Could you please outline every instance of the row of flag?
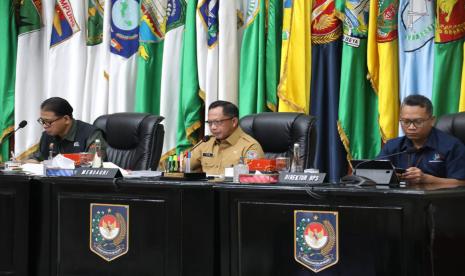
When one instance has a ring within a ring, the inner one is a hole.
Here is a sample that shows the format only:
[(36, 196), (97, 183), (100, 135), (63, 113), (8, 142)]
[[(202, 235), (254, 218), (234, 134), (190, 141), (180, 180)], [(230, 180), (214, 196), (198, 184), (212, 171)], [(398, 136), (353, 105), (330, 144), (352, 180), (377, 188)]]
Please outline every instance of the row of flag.
[[(0, 133), (3, 137), (13, 130), (13, 123), (24, 119), (33, 122), (38, 115), (39, 103), (52, 95), (67, 98), (75, 109), (74, 117), (91, 122), (101, 114), (132, 111), (147, 112), (164, 116), (165, 132), (164, 155), (189, 148), (204, 133), (205, 106), (218, 99), (230, 101), (239, 105), (240, 116), (261, 112), (303, 112), (317, 117), (317, 148), (315, 166), (329, 175), (329, 181), (336, 182), (347, 170), (347, 159), (373, 158), (379, 151), (383, 141), (399, 136), (398, 119), (399, 103), (406, 95), (421, 94), (432, 99), (436, 116), (465, 110), (464, 40), (465, 36), (465, 0), (164, 0), (7, 0), (0, 3), (0, 96), (1, 104)], [(34, 150), (41, 133), (41, 125), (32, 123), (15, 135), (15, 151), (25, 156)], [(2, 141), (2, 157), (8, 156), (8, 141)]]

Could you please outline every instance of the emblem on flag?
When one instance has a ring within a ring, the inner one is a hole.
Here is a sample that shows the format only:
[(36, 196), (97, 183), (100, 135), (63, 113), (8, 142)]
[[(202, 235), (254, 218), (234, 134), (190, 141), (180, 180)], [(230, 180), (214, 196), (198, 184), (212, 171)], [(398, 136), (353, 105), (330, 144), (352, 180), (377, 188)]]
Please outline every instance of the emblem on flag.
[(219, 4), (217, 0), (204, 0), (202, 4), (200, 4), (198, 9), (200, 13), (202, 22), (204, 26), (208, 29), (207, 34), (208, 35), (207, 39), (208, 47), (210, 48), (214, 48), (218, 41), (218, 33), (219, 29), (218, 22), (218, 18)]
[(103, 37), (103, 28), (104, 4), (104, 0), (89, 0), (88, 4), (87, 37), (87, 45), (89, 46), (96, 45), (102, 43)]
[(142, 15), (140, 25), (140, 42), (159, 42), (163, 40), (165, 36), (167, 18), (166, 13), (166, 1), (158, 1), (141, 0), (141, 7), (140, 7)]
[(397, 0), (392, 1), (379, 1), (379, 14), (377, 20), (378, 24), (377, 29), (377, 42), (389, 42), (397, 39), (398, 35), (398, 20), (397, 13), (399, 4)]
[(296, 210), (294, 213), (294, 233), (295, 237), (294, 244), (294, 256), (297, 261), (314, 272), (318, 272), (331, 266), (337, 263), (339, 258), (338, 251), (338, 212)]
[(19, 14), (18, 27), (19, 35), (35, 31), (40, 30), (42, 23), (41, 13), (42, 9), (42, 4), (41, 0), (25, 0), (23, 1), (18, 1), (19, 5)]
[(312, 18), (312, 44), (322, 44), (329, 43), (336, 40), (341, 36), (342, 32), (342, 27), (338, 19), (335, 14), (335, 1), (331, 0), (316, 0), (313, 5)]
[(363, 39), (367, 38), (368, 34), (369, 7), (369, 0), (348, 0), (346, 4), (344, 19), (343, 29), (344, 35), (357, 38)]
[(129, 247), (129, 243), (128, 239), (129, 235), (129, 205), (116, 205), (91, 203), (90, 208), (90, 250), (108, 262), (113, 260), (127, 253)]
[(413, 52), (425, 46), (434, 36), (435, 23), (434, 12), (434, 5), (432, 1), (420, 0), (408, 0), (399, 8), (402, 24), (399, 24), (399, 28), (403, 29), (405, 33), (404, 35), (406, 42), (404, 52)]
[(111, 17), (111, 52), (126, 58), (128, 58), (138, 51), (139, 41), (139, 3), (135, 0), (112, 0)]
[(53, 20), (51, 40), (50, 47), (53, 47), (70, 38), (74, 34), (80, 31), (80, 29), (74, 16), (73, 10), (71, 4), (68, 0), (57, 0), (55, 4), (55, 8)]

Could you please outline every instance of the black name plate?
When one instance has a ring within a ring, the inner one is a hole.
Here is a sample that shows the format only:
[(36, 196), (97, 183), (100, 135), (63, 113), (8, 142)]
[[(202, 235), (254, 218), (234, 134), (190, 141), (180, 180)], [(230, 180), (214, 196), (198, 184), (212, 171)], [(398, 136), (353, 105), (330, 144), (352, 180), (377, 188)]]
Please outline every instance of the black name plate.
[(325, 178), (326, 174), (327, 173), (304, 173), (280, 172), (279, 175), (279, 183), (294, 184), (322, 184)]
[(75, 177), (82, 177), (103, 178), (110, 178), (108, 179), (122, 177), (122, 175), (119, 169), (117, 168), (77, 168), (76, 171)]

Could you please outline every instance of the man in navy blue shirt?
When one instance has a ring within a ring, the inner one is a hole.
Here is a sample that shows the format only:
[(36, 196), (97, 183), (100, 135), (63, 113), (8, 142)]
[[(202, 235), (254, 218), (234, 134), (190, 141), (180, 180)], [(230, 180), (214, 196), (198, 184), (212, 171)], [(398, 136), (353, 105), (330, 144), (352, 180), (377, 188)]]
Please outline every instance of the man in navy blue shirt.
[(417, 183), (424, 183), (463, 185), (465, 184), (465, 145), (458, 139), (434, 128), (435, 117), (432, 115), (433, 109), (431, 101), (426, 97), (419, 95), (412, 95), (405, 98), (401, 106), (400, 119), (400, 123), (405, 136), (389, 140), (383, 148), (378, 157), (382, 159), (382, 157), (397, 153), (402, 153), (397, 155), (389, 157), (394, 166), (406, 169), (405, 173), (401, 174), (400, 178), (410, 184)]

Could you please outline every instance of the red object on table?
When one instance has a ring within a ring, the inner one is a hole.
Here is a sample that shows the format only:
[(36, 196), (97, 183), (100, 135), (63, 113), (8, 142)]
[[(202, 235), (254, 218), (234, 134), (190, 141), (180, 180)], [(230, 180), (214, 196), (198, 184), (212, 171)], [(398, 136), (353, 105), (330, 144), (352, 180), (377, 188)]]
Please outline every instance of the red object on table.
[(274, 159), (253, 159), (248, 162), (248, 166), (250, 171), (256, 171), (271, 172), (276, 171), (276, 160)]

